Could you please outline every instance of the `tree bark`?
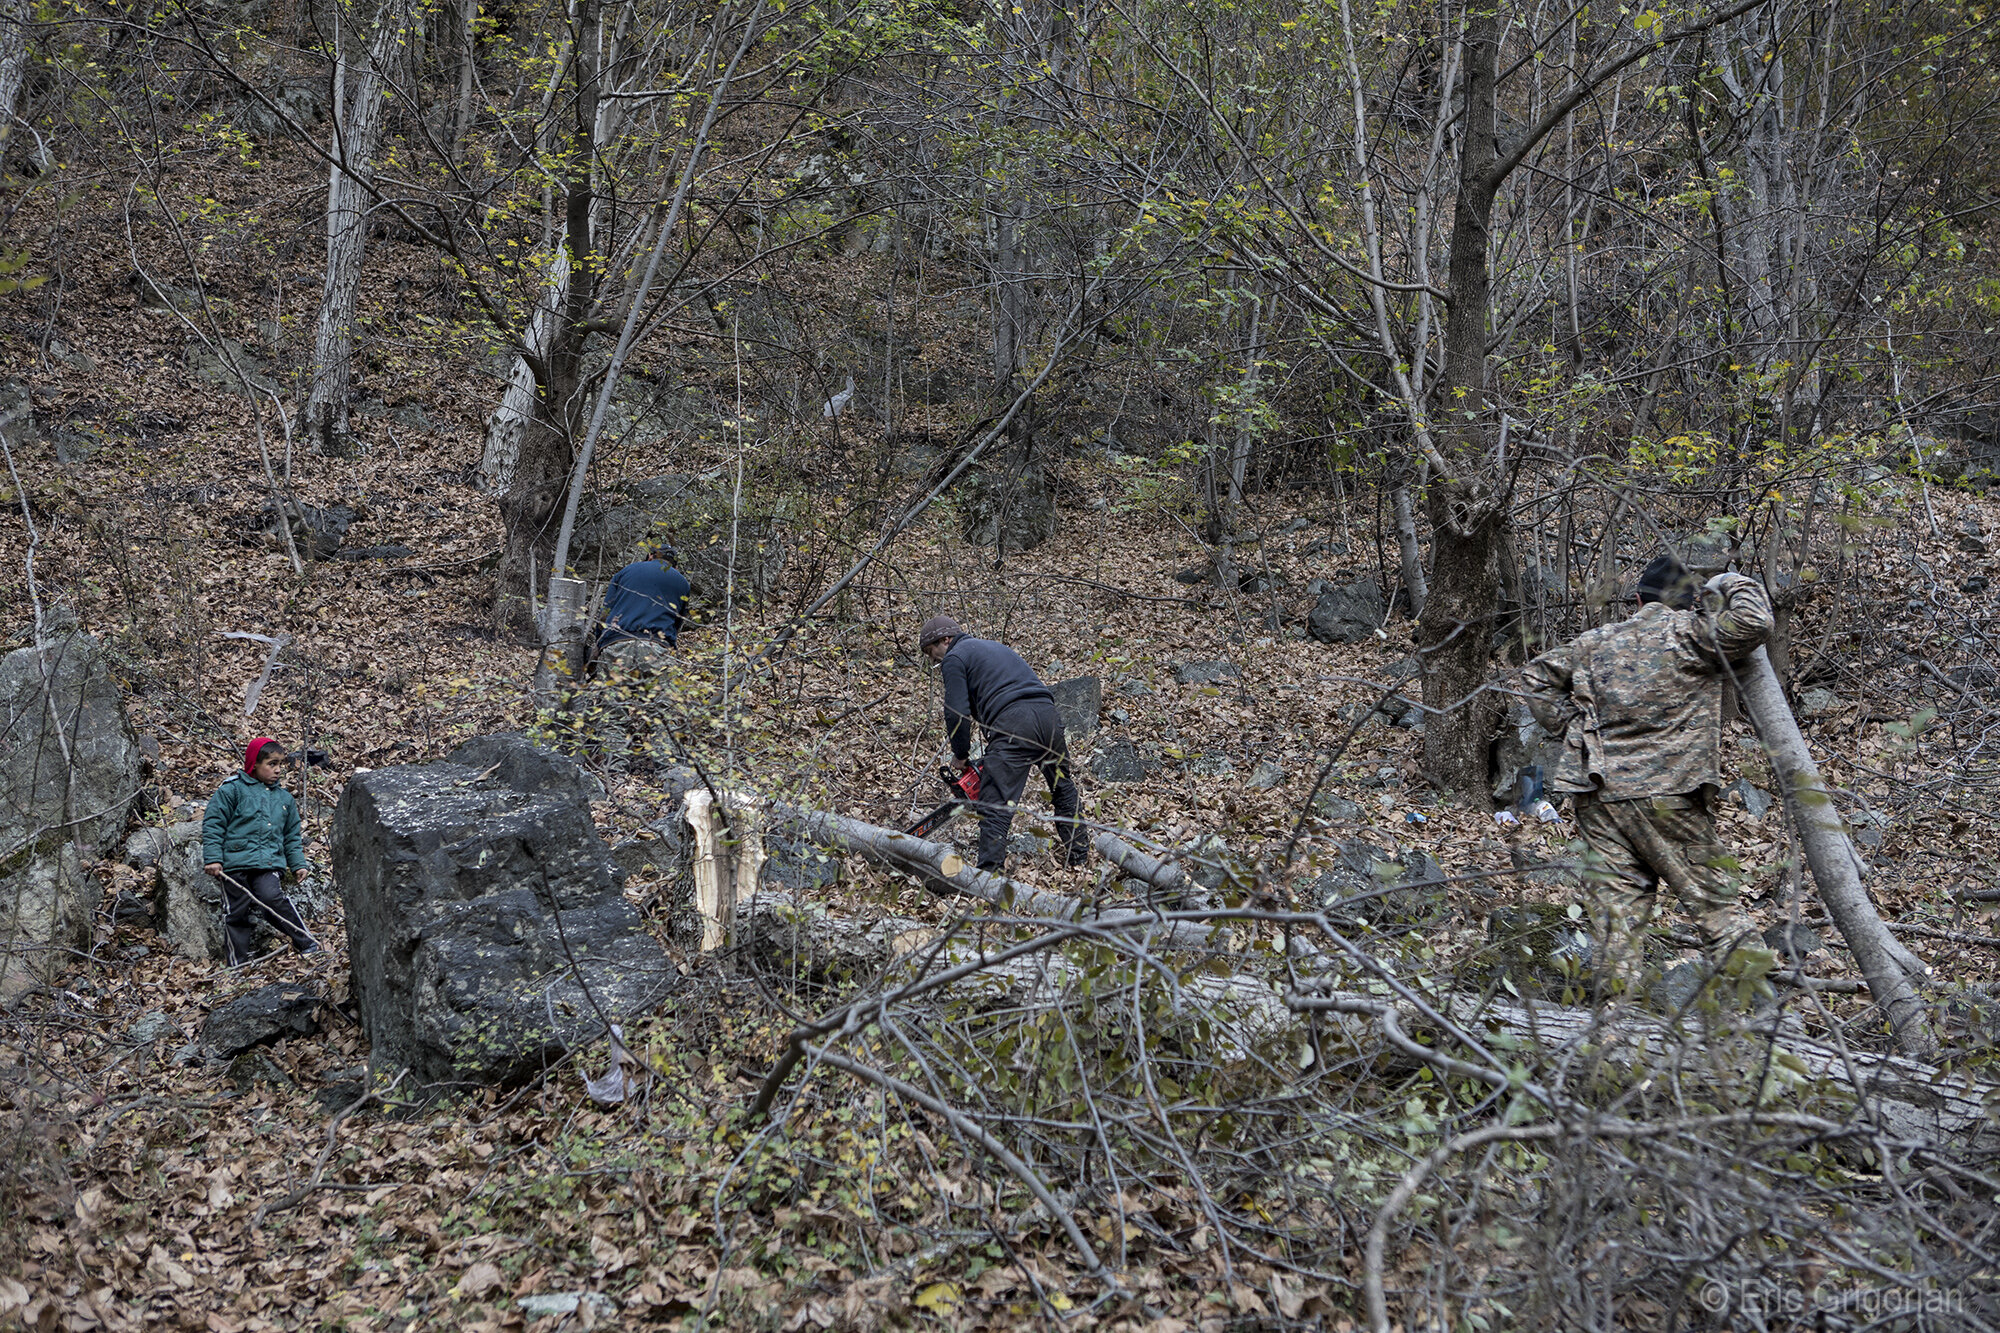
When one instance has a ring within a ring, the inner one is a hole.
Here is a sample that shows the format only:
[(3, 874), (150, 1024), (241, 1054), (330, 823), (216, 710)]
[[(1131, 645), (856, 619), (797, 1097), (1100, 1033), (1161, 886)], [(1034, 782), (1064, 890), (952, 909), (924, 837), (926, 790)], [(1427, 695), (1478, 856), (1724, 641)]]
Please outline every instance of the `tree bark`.
[(1890, 1022), (1898, 1047), (1909, 1055), (1929, 1059), (1938, 1047), (1927, 1021), (1927, 1006), (1915, 991), (1910, 978), (1928, 971), (1919, 959), (1890, 935), (1861, 882), (1858, 857), (1784, 696), (1767, 654), (1761, 647), (1752, 654), (1736, 679), (1741, 698), (1769, 755), (1821, 897), (1868, 983), (1871, 995)]
[(1496, 553), (1505, 512), (1480, 478), (1486, 410), (1486, 340), (1491, 298), (1488, 259), (1491, 214), (1500, 179), (1496, 126), (1500, 13), (1475, 7), (1467, 16), (1464, 51), (1465, 104), (1464, 133), (1449, 263), (1451, 306), (1445, 333), (1445, 368), (1439, 385), (1443, 398), (1438, 417), (1448, 462), (1460, 475), (1435, 478), (1426, 495), (1434, 549), (1429, 593), (1415, 636), (1424, 677), (1425, 725), (1424, 768), (1432, 782), (1457, 794), (1483, 793), (1487, 784), (1488, 750), (1499, 709), (1497, 697), (1482, 693), (1468, 700), (1485, 681), (1499, 605)]
[(11, 135), (20, 93), (24, 85), (27, 66), (27, 26), (30, 16), (30, 8), (26, 0), (0, 0), (0, 145), (5, 144)]
[(347, 407), (352, 379), (353, 327), (366, 238), (368, 187), (386, 123), (387, 98), (403, 54), (419, 35), (423, 10), (391, 6), (382, 12), (359, 71), (349, 71), (343, 59), (337, 68), (332, 148), (326, 211), (327, 263), (317, 323), (312, 371), (303, 416), (306, 435), (324, 456), (346, 456), (353, 451)]
[(1395, 487), (1393, 494), (1394, 519), (1400, 554), (1401, 577), (1413, 620), (1421, 617), (1428, 600), (1428, 585), (1415, 520), (1409, 484), (1405, 483)]
[(516, 597), (528, 585), (530, 568), (553, 569), (554, 539), (567, 494), (581, 414), (587, 327), (599, 287), (594, 216), (599, 87), (596, 65), (602, 22), (598, 0), (580, 0), (574, 55), (574, 102), (564, 180), (564, 261), (567, 280), (556, 303), (548, 353), (534, 369), (536, 384), (535, 410), (522, 427), (513, 476), (499, 503), (505, 530), (498, 576), (497, 615), (502, 621), (518, 622)]

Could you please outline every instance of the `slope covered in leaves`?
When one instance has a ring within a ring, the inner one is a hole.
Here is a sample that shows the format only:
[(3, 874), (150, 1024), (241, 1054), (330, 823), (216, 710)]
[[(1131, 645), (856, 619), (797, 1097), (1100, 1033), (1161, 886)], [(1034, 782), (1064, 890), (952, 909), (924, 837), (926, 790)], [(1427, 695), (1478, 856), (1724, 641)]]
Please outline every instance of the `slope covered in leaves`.
[[(118, 923), (114, 893), (137, 876), (100, 865), (108, 896), (91, 957), (4, 1022), (9, 1163), (0, 1169), (0, 1310), (36, 1328), (558, 1327), (561, 1312), (537, 1315), (520, 1298), (603, 1293), (622, 1319), (865, 1329), (1031, 1325), (1065, 1313), (1078, 1327), (1166, 1331), (1321, 1319), (1341, 1328), (1357, 1307), (1347, 1219), (1312, 1208), (1318, 1251), (1346, 1258), (1327, 1268), (1223, 1260), (1196, 1198), (1148, 1189), (1079, 1204), (1079, 1217), (1105, 1247), (1124, 1257), (1128, 1294), (1084, 1312), (1095, 1292), (1048, 1221), (933, 1121), (826, 1075), (788, 1123), (754, 1128), (741, 1110), (784, 1042), (794, 1001), (684, 959), (697, 984), (644, 1034), (647, 1096), (604, 1109), (583, 1096), (590, 1051), (541, 1086), (424, 1107), (389, 1091), (367, 1103), (366, 1042), (331, 1012), (320, 1037), (292, 1041), (224, 1069), (174, 1066), (168, 1057), (229, 997), (273, 979), (308, 982), (338, 1002), (346, 991), (339, 908), (315, 926), (333, 947), (239, 972), (172, 957), (150, 931)], [(140, 277), (113, 213), (77, 225), (70, 285), (46, 323), (7, 318), (0, 356), (31, 387), (41, 438), (15, 444), (0, 562), (25, 572), (44, 615), (66, 605), (117, 653), (136, 727), (156, 744), (151, 821), (200, 801), (233, 767), (243, 741), (267, 733), (331, 760), (303, 774), (308, 853), (324, 871), (326, 827), (355, 769), (439, 758), (463, 737), (528, 724), (534, 648), (495, 622), (488, 559), (500, 540), (493, 503), (469, 488), (482, 419), (495, 394), (484, 350), (397, 326), (430, 260), (385, 244), (368, 291), (382, 414), (362, 419), (369, 453), (354, 461), (286, 454), (267, 407), (203, 376), (205, 344), (225, 336), (280, 364), (298, 353), (298, 312), (271, 297), (262, 260), (228, 254), (227, 238), (204, 238), (205, 314), (148, 296), (148, 283), (185, 290), (184, 264), (163, 242)], [(1251, 502), (1235, 550), (1269, 585), (1256, 592), (1174, 577), (1208, 562), (1186, 479), (1157, 461), (1084, 446), (1063, 451), (1054, 539), (996, 564), (966, 540), (962, 495), (947, 496), (763, 673), (683, 717), (684, 740), (735, 781), (874, 821), (898, 825), (935, 800), (940, 747), (935, 674), (913, 652), (922, 615), (945, 610), (1016, 647), (1049, 679), (1097, 675), (1105, 687), (1100, 739), (1128, 741), (1153, 770), (1135, 781), (1104, 781), (1082, 766), (1092, 820), (1161, 849), (1213, 835), (1256, 863), (1272, 902), (1294, 902), (1343, 843), (1424, 852), (1449, 879), (1447, 910), (1416, 933), (1389, 922), (1369, 938), (1410, 967), (1445, 971), (1486, 949), (1488, 914), (1497, 904), (1570, 898), (1563, 829), (1506, 833), (1488, 803), (1422, 782), (1415, 730), (1367, 713), (1401, 678), (1408, 624), (1392, 617), (1371, 641), (1318, 644), (1302, 635), (1317, 580), (1340, 584), (1394, 567), (1367, 506), (1273, 488)], [(1806, 600), (1793, 654), (1812, 674), (1800, 697), (1828, 779), (1860, 816), (1884, 912), (1954, 986), (1990, 977), (1991, 763), (1975, 738), (1990, 719), (1961, 638), (1984, 633), (1999, 507), (1885, 477), (1868, 500), (1835, 597)], [(612, 443), (603, 479), (709, 468), (807, 498), (785, 533), (792, 558), (763, 604), (708, 602), (684, 644), (696, 696), (768, 639), (929, 475), (882, 471), (900, 446), (863, 413), (803, 430), (773, 410), (752, 428), (639, 432)], [(409, 549), (294, 567), (282, 544), (256, 532), (275, 477), (321, 507), (349, 505), (348, 548)], [(1793, 910), (1783, 812), (1727, 806), (1726, 833), (1742, 855), (1764, 924)], [(855, 862), (827, 896), (833, 911), (941, 917), (949, 909), (916, 889)], [(613, 774), (598, 817), (608, 837), (628, 836), (666, 812), (644, 778)], [(837, 309), (871, 260), (803, 256), (785, 279)], [(215, 197), (245, 215), (283, 197), (283, 162), (217, 178)], [(978, 339), (969, 317), (927, 313), (923, 348), (938, 363), (964, 363)], [(1100, 873), (1024, 853), (1023, 881), (1080, 890)], [(715, 366), (685, 389), (723, 420), (735, 386)], [(1748, 729), (1732, 723), (1728, 750), (1742, 777), (1769, 787)], [(10, 601), (9, 646), (28, 641), (28, 583)], [(270, 648), (232, 633), (290, 637), (247, 717)], [(937, 446), (975, 404), (939, 408)], [(311, 265), (294, 258), (283, 286), (311, 291)], [(1844, 954), (1823, 951), (1809, 966), (1848, 978)], [(1853, 1018), (1866, 997), (1828, 996), (1833, 1014)]]

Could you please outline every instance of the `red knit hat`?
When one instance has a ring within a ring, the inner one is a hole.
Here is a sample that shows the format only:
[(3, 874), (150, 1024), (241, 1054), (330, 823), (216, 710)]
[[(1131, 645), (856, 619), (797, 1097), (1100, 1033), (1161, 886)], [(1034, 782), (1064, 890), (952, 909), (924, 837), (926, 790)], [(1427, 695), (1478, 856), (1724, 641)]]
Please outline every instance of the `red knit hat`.
[(266, 737), (260, 737), (251, 741), (246, 748), (243, 763), (243, 771), (247, 773), (253, 772), (263, 750), (267, 747), (278, 744), (274, 739)]

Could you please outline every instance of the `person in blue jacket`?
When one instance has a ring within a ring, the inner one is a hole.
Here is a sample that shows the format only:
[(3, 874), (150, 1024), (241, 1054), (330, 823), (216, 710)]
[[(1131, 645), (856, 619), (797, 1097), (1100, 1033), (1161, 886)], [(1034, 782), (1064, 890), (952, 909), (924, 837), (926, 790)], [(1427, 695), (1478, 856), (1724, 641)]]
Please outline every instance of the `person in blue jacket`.
[(300, 955), (321, 950), (282, 888), (282, 877), (295, 875), (305, 866), (299, 810), (293, 797), (281, 784), (281, 753), (273, 739), (261, 736), (247, 745), (242, 769), (223, 783), (208, 801), (203, 822), (204, 870), (221, 885), (226, 908), (225, 929), (228, 963), (234, 967), (253, 960), (254, 924), (260, 917), (285, 934)]
[(648, 554), (620, 569), (606, 590), (602, 621), (595, 635), (591, 653), (592, 675), (612, 680), (600, 697), (599, 745), (612, 771), (624, 771), (635, 748), (643, 751), (653, 730), (650, 716), (659, 677), (670, 664), (691, 589), (690, 581), (676, 567), (677, 553), (663, 542)]
[(591, 655), (601, 670), (659, 665), (661, 653), (675, 646), (691, 589), (690, 582), (676, 566), (677, 554), (670, 545), (661, 545), (651, 554), (619, 569), (606, 590), (602, 620)]

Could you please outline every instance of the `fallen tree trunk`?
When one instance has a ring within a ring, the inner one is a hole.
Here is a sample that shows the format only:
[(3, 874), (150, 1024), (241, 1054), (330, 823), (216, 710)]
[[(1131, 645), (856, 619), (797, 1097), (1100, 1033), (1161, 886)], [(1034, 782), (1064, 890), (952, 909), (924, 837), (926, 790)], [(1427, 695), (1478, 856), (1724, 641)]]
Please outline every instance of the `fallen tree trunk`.
[[(1762, 1069), (1767, 1042), (1770, 1057), (1771, 1099), (1790, 1086), (1801, 1095), (1833, 1096), (1896, 1140), (1993, 1148), (1996, 1134), (1984, 1108), (1988, 1090), (1970, 1079), (1909, 1057), (1853, 1051), (1798, 1033), (1763, 1034), (1749, 1029), (1708, 1034), (1627, 1010), (1612, 1018), (1595, 1009), (1530, 1005), (1451, 992), (1436, 1003), (1437, 1014), (1466, 1030), (1493, 1036), (1516, 1060), (1526, 1051), (1574, 1067), (1578, 1054), (1594, 1051), (1600, 1069), (1631, 1069), (1637, 1077), (1699, 1081), (1709, 1076), (1697, 1057), (1716, 1060), (1714, 1041), (1729, 1041), (1731, 1054), (1756, 1061), (1746, 1066), (1723, 1058), (1717, 1069), (1738, 1075)], [(1288, 994), (1287, 1003), (1298, 1013), (1331, 1013), (1348, 1018), (1340, 1030), (1347, 1041), (1356, 1038), (1352, 1018), (1390, 1019), (1390, 1027), (1437, 1038), (1446, 1036), (1428, 1016), (1383, 997), (1330, 990), (1318, 994), (1307, 990)], [(1399, 1063), (1433, 1062), (1429, 1055), (1418, 1056), (1386, 1031), (1399, 1052)]]
[[(956, 893), (981, 900), (1016, 915), (1086, 923), (1096, 931), (1146, 934), (1151, 945), (1184, 948), (1210, 948), (1218, 944), (1218, 927), (1162, 921), (1155, 913), (1133, 910), (1093, 913), (1082, 899), (1053, 894), (968, 866), (952, 847), (845, 816), (772, 800), (768, 807), (809, 839), (822, 845), (852, 852), (878, 865), (913, 875), (933, 891)], [(1107, 834), (1101, 834), (1121, 849), (1125, 860), (1145, 868), (1147, 882), (1181, 891), (1186, 879), (1179, 869), (1153, 859)], [(1106, 858), (1120, 863), (1109, 851)]]
[(1739, 694), (1770, 757), (1821, 898), (1867, 980), (1872, 998), (1889, 1020), (1898, 1046), (1906, 1055), (1931, 1058), (1938, 1048), (1927, 1020), (1927, 1007), (1910, 980), (1928, 971), (1919, 959), (1891, 936), (1861, 882), (1858, 856), (1792, 713), (1765, 650), (1760, 646), (1746, 659), (1736, 681)]
[[(1224, 1064), (1258, 1056), (1283, 1066), (1310, 1067), (1320, 1051), (1330, 1058), (1381, 1055), (1402, 1071), (1425, 1065), (1453, 1077), (1473, 1077), (1502, 1089), (1513, 1084), (1513, 1063), (1525, 1060), (1529, 1074), (1521, 1089), (1551, 1107), (1570, 1099), (1596, 1101), (1606, 1080), (1716, 1087), (1731, 1083), (1749, 1104), (1857, 1119), (1895, 1140), (1991, 1150), (2000, 1139), (1984, 1109), (1988, 1086), (1908, 1057), (1850, 1050), (1802, 1032), (1673, 1022), (1641, 1013), (1526, 1003), (1453, 991), (1430, 999), (1429, 1013), (1405, 1000), (1302, 983), (1289, 992), (1248, 970), (1223, 975), (1191, 970), (1174, 982), (1176, 1010), (1196, 1010), (1208, 1025), (1211, 1058)], [(788, 895), (763, 893), (740, 910), (740, 945), (757, 966), (804, 981), (862, 983), (866, 995), (802, 1030), (802, 1041), (840, 1030), (847, 1010), (956, 1002), (1017, 1012), (1068, 1004), (1094, 977), (1057, 950), (1082, 924), (1052, 921), (1037, 938), (987, 938), (963, 922), (955, 929), (895, 916), (872, 920), (832, 915)], [(1559, 1070), (1590, 1084), (1590, 1093), (1535, 1083)], [(1116, 1003), (1101, 1009), (1105, 1021), (1116, 1021)], [(1458, 1034), (1485, 1045), (1485, 1051), (1466, 1047)], [(767, 1108), (782, 1072), (761, 1099)]]

